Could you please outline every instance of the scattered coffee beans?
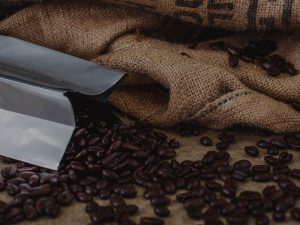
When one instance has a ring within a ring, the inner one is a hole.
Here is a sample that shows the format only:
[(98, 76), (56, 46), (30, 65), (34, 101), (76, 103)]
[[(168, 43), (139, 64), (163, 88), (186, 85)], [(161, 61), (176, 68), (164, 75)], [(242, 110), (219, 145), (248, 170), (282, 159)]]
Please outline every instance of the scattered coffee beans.
[(271, 76), (277, 76), (282, 73), (286, 73), (290, 75), (290, 76), (294, 76), (298, 74), (298, 72), (293, 65), (280, 55), (276, 54), (271, 55), (277, 48), (276, 44), (270, 40), (265, 39), (258, 41), (250, 41), (247, 46), (243, 49), (238, 48), (225, 43), (225, 42), (221, 41), (210, 43), (210, 47), (214, 50), (226, 51), (229, 55), (228, 59), (230, 67), (237, 67), (239, 64), (239, 59), (247, 63), (253, 63), (257, 62), (261, 67), (263, 69)]
[[(117, 124), (111, 125), (97, 119), (97, 115), (90, 108), (80, 108), (76, 116), (78, 125), (63, 159), (59, 171), (53, 171), (28, 164), (4, 158), (4, 162), (17, 164), (13, 166), (6, 166), (1, 171), (0, 190), (8, 193), (13, 199), (7, 203), (0, 200), (0, 223), (7, 224), (30, 220), (45, 216), (52, 218), (57, 217), (61, 212), (61, 207), (66, 207), (76, 201), (85, 203), (87, 212), (92, 224), (116, 223), (122, 225), (136, 225), (131, 218), (139, 212), (138, 206), (126, 203), (125, 199), (137, 197), (137, 185), (144, 190), (143, 197), (152, 205), (154, 214), (158, 217), (141, 217), (140, 225), (164, 225), (164, 217), (173, 216), (168, 206), (172, 203), (170, 195), (176, 195), (177, 202), (182, 203), (183, 208), (191, 219), (203, 220), (204, 224), (211, 225), (215, 224), (220, 225), (225, 221), (230, 225), (246, 224), (251, 218), (255, 219), (257, 225), (269, 225), (272, 221), (280, 222), (285, 221), (289, 212), (294, 221), (300, 221), (300, 209), (295, 207), (300, 195), (300, 188), (294, 180), (300, 180), (300, 170), (291, 166), (294, 156), (292, 151), (298, 151), (300, 147), (300, 134), (287, 134), (282, 138), (273, 138), (267, 141), (263, 140), (259, 141), (256, 146), (252, 145), (244, 147), (247, 156), (256, 157), (260, 154), (259, 148), (266, 149), (264, 158), (265, 164), (253, 165), (248, 159), (243, 159), (233, 162), (227, 149), (236, 141), (234, 135), (227, 132), (221, 132), (218, 136), (219, 141), (216, 145), (214, 150), (207, 151), (202, 158), (198, 159), (179, 162), (175, 159), (176, 153), (175, 149), (179, 148), (179, 142), (173, 139), (169, 140), (164, 133), (156, 131), (149, 126), (138, 124), (132, 127)], [(239, 191), (239, 184), (246, 181), (263, 183), (271, 181), (275, 184), (265, 186), (261, 191)], [(201, 130), (200, 125), (193, 121), (184, 124), (180, 131), (183, 136), (199, 135)], [(204, 146), (213, 146), (211, 137), (204, 136), (199, 141)], [(232, 55), (241, 57), (242, 50), (234, 48), (227, 49)], [(100, 205), (94, 200), (98, 198), (108, 200), (107, 204)], [(224, 49), (228, 47), (217, 42), (213, 47)], [(259, 136), (269, 136), (264, 133)], [(266, 54), (263, 50), (260, 55)]]

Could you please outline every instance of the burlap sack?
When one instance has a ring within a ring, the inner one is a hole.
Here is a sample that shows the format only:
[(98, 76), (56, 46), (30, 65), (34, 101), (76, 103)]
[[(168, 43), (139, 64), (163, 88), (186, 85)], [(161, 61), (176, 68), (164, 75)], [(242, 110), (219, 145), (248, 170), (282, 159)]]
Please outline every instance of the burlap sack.
[[(97, 0), (100, 2), (106, 1), (105, 2), (121, 4), (134, 7), (138, 9), (143, 9), (157, 12), (161, 14), (170, 16), (202, 25), (228, 29), (241, 30), (257, 30), (280, 29), (285, 29), (298, 28), (300, 24), (300, 1), (294, 0), (149, 0)], [(18, 5), (27, 4), (33, 2), (39, 2), (44, 0), (3, 0), (5, 5)]]
[[(35, 5), (20, 12), (0, 23), (0, 29), (2, 33), (32, 42), (90, 60), (114, 68), (129, 71), (129, 75), (113, 93), (109, 100), (111, 104), (124, 112), (142, 120), (150, 122), (156, 126), (167, 127), (192, 118), (211, 128), (222, 128), (242, 123), (247, 125), (265, 128), (278, 132), (300, 131), (300, 114), (284, 101), (300, 100), (300, 75), (292, 77), (285, 75), (278, 77), (270, 77), (260, 68), (252, 64), (243, 63), (237, 68), (233, 69), (228, 66), (226, 53), (210, 50), (207, 42), (200, 43), (197, 49), (193, 50), (188, 48), (183, 45), (171, 43), (163, 40), (135, 34), (135, 30), (151, 30), (155, 35), (155, 30), (164, 30), (167, 20), (156, 15), (131, 8), (122, 8), (112, 5), (68, 1), (64, 3), (60, 2)], [(300, 59), (298, 55), (300, 48), (300, 37), (297, 33), (292, 37), (284, 34), (271, 37), (278, 41), (279, 48), (278, 52), (294, 63), (296, 67), (300, 69)], [(240, 35), (224, 39), (237, 45), (247, 42), (251, 38), (249, 34)], [(170, 90), (167, 93), (161, 86)]]

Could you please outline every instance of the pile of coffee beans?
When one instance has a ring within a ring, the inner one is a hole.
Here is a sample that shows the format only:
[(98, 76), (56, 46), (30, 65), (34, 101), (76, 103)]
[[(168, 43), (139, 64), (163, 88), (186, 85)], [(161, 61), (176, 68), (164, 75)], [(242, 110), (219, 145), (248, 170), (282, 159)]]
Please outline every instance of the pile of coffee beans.
[(271, 76), (278, 76), (282, 73), (286, 73), (292, 76), (298, 75), (297, 69), (295, 69), (294, 65), (289, 62), (283, 57), (277, 54), (272, 54), (277, 48), (276, 44), (272, 40), (264, 39), (259, 41), (250, 41), (246, 47), (242, 49), (228, 44), (222, 41), (218, 41), (216, 42), (210, 43), (210, 47), (215, 50), (219, 50), (224, 51), (228, 53), (228, 59), (230, 67), (236, 67), (239, 65), (239, 61), (241, 60), (248, 63), (256, 63), (260, 65), (262, 69), (263, 69)]
[[(183, 208), (191, 219), (204, 221), (206, 225), (221, 225), (226, 223), (232, 225), (247, 224), (251, 217), (255, 219), (257, 225), (267, 225), (272, 220), (279, 222), (287, 220), (288, 214), (294, 221), (300, 221), (300, 209), (295, 206), (300, 196), (300, 187), (293, 181), (300, 180), (300, 169), (293, 169), (288, 166), (294, 161), (293, 151), (300, 151), (300, 134), (287, 134), (281, 138), (268, 138), (269, 132), (263, 131), (259, 133), (264, 139), (250, 146), (245, 146), (245, 152), (250, 158), (259, 157), (262, 150), (267, 153), (264, 164), (254, 165), (247, 159), (241, 159), (232, 163), (227, 148), (237, 140), (233, 134), (226, 132), (221, 132), (218, 136), (218, 140), (215, 144), (210, 137), (202, 135), (199, 141), (202, 146), (215, 146), (215, 150), (207, 151), (203, 157), (193, 161), (187, 160), (180, 162), (175, 159), (177, 149), (181, 145), (174, 139), (169, 140), (165, 134), (157, 131), (146, 125), (127, 126), (119, 124), (109, 124), (97, 119), (97, 115), (89, 108), (78, 109), (77, 118), (77, 127), (63, 159), (59, 171), (54, 171), (6, 158), (2, 158), (5, 163), (16, 163), (16, 165), (9, 165), (1, 170), (0, 190), (5, 192), (13, 198), (10, 202), (0, 201), (0, 224), (8, 224), (45, 217), (56, 218), (60, 213), (62, 207), (66, 207), (77, 201), (86, 203), (86, 211), (90, 218), (92, 225), (109, 223), (113, 222), (122, 225), (133, 225), (137, 223), (132, 217), (139, 214), (139, 209), (137, 205), (127, 203), (125, 199), (131, 199), (137, 196), (137, 187), (142, 188), (145, 201), (149, 201), (153, 207), (153, 211), (156, 217), (142, 217), (138, 223), (144, 225), (164, 225), (164, 217), (169, 217), (173, 215), (169, 207), (174, 195), (177, 202), (182, 203)], [(270, 181), (274, 184), (267, 185), (262, 190), (238, 192), (239, 184), (246, 181), (262, 183)], [(201, 129), (196, 121), (184, 123), (180, 130), (181, 134), (185, 136), (201, 134)], [(99, 198), (108, 202), (105, 204), (99, 204), (95, 201)]]

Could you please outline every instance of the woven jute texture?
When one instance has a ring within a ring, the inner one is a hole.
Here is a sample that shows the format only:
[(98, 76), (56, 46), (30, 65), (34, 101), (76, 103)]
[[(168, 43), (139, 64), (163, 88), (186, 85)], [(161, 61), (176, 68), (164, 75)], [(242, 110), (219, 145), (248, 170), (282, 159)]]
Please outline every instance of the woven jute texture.
[[(221, 28), (239, 30), (257, 30), (298, 28), (300, 24), (300, 1), (296, 0), (98, 0), (98, 2), (105, 2), (121, 4), (139, 9), (143, 9), (172, 17), (206, 26), (211, 26)], [(44, 0), (2, 0), (4, 6), (15, 5), (26, 5), (33, 2), (39, 2)]]
[[(270, 77), (258, 66), (241, 62), (238, 68), (229, 68), (226, 53), (215, 51), (210, 49), (207, 41), (199, 43), (197, 49), (190, 49), (183, 45), (165, 40), (163, 32), (170, 19), (138, 9), (121, 7), (98, 2), (78, 1), (57, 1), (38, 4), (25, 9), (8, 18), (0, 23), (0, 31), (5, 34), (38, 44), (105, 65), (112, 68), (128, 71), (129, 75), (113, 92), (109, 100), (112, 105), (129, 115), (161, 127), (168, 127), (188, 119), (196, 119), (205, 126), (212, 128), (222, 128), (238, 124), (244, 124), (268, 129), (278, 132), (300, 131), (300, 113), (286, 103), (300, 99), (300, 75), (292, 77), (285, 74), (278, 77)], [(271, 38), (277, 41), (279, 48), (277, 52), (295, 64), (296, 68), (300, 68), (300, 37), (298, 33), (289, 34), (273, 34)], [(222, 39), (237, 46), (245, 44), (254, 37), (248, 33), (241, 33)], [(148, 33), (152, 36), (135, 34), (138, 31)]]

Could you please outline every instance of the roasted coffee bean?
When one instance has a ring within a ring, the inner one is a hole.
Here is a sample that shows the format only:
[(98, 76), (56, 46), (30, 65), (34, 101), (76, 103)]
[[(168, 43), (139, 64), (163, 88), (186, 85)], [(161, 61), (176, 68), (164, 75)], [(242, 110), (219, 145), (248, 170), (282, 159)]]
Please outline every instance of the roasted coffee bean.
[(114, 208), (116, 208), (116, 212), (119, 214), (127, 214), (132, 216), (133, 215), (137, 213), (138, 211), (138, 207), (135, 205), (120, 205), (116, 207)]
[(252, 166), (251, 165), (250, 161), (246, 160), (238, 160), (240, 161), (236, 161), (233, 165), (234, 168), (238, 170), (241, 169), (248, 169)]
[(281, 222), (285, 220), (286, 218), (286, 217), (285, 213), (281, 212), (275, 212), (275, 214), (274, 212), (272, 216), (274, 220), (274, 221), (279, 222)]
[(221, 194), (226, 197), (231, 198), (235, 196), (235, 189), (231, 187), (223, 187), (221, 190)]
[(235, 180), (242, 181), (246, 180), (248, 176), (247, 175), (246, 173), (240, 170), (235, 170), (232, 174), (232, 176)]
[(271, 177), (270, 179), (270, 174), (266, 173), (258, 173), (257, 175), (256, 173), (253, 177), (253, 180), (257, 182), (265, 182), (270, 181)]
[(187, 190), (191, 190), (198, 189), (200, 184), (200, 180), (196, 177), (194, 177), (187, 180), (186, 188)]
[(157, 216), (162, 217), (166, 217), (170, 215), (170, 210), (165, 206), (158, 206), (154, 208), (154, 212)]
[(266, 163), (272, 166), (274, 166), (280, 164), (280, 161), (276, 158), (272, 156), (265, 156), (264, 159)]
[(284, 137), (285, 142), (286, 142), (290, 149), (297, 150), (295, 151), (300, 150), (300, 139), (295, 136), (295, 134), (286, 134)]
[(32, 175), (29, 179), (28, 183), (32, 186), (35, 186), (39, 184), (40, 177), (37, 175)]
[(49, 217), (53, 217), (54, 218), (58, 216), (60, 212), (60, 206), (53, 201), (48, 201), (50, 202), (47, 202), (45, 206), (45, 211), (46, 213)]
[(291, 215), (292, 219), (296, 221), (300, 221), (300, 208), (293, 208), (290, 213), (291, 213)]
[(142, 217), (140, 221), (140, 224), (143, 225), (163, 225), (166, 223), (161, 219), (153, 217)]
[(227, 222), (230, 224), (240, 224), (247, 223), (247, 222), (249, 218), (250, 217), (246, 214), (234, 213), (233, 214), (226, 217)]
[(61, 193), (56, 197), (57, 202), (62, 205), (69, 205), (73, 200), (73, 196), (69, 191), (65, 191)]
[(269, 146), (267, 151), (269, 155), (278, 155), (279, 154), (279, 150), (277, 146), (273, 145), (271, 145)]
[(17, 169), (14, 167), (6, 167), (1, 170), (1, 175), (6, 178), (11, 178), (15, 177), (17, 173)]
[(190, 198), (184, 201), (184, 205), (183, 203), (184, 208), (188, 209), (195, 208), (200, 208), (204, 206), (205, 204), (204, 200), (203, 199), (198, 197), (199, 198), (195, 197), (197, 198)]
[(121, 187), (120, 190), (120, 195), (121, 195), (126, 198), (132, 198), (136, 196), (137, 194), (137, 193), (136, 189), (132, 186), (123, 186), (125, 187)]
[(226, 46), (225, 42), (221, 41), (216, 41), (218, 42), (214, 42), (209, 44), (212, 49), (217, 50), (225, 50), (225, 46)]
[(2, 179), (0, 179), (0, 191), (3, 191), (6, 187), (6, 181)]
[(48, 184), (44, 184), (46, 185), (42, 185), (32, 188), (30, 193), (32, 197), (33, 196), (42, 196), (47, 195), (52, 192), (51, 186)]
[(290, 63), (286, 63), (285, 66), (285, 70), (289, 75), (294, 76), (298, 74), (299, 73), (297, 69), (295, 69), (294, 65), (293, 65)]
[(217, 156), (217, 152), (215, 151), (208, 151), (203, 157), (202, 162), (206, 165), (210, 165), (216, 160)]
[(207, 136), (203, 136), (202, 138), (201, 136), (200, 143), (204, 146), (212, 146), (213, 145), (213, 141), (208, 137)]
[(112, 170), (107, 169), (103, 169), (102, 171), (102, 175), (109, 180), (114, 181), (118, 179), (119, 177), (119, 175)]
[(239, 63), (239, 57), (238, 57), (234, 55), (230, 54), (228, 58), (229, 65), (234, 68), (237, 67), (238, 67)]
[(20, 192), (20, 188), (17, 186), (13, 184), (7, 184), (6, 188), (6, 192), (10, 195), (12, 196), (18, 194)]
[(112, 190), (109, 188), (103, 188), (105, 189), (100, 189), (98, 195), (100, 199), (105, 200), (110, 198), (112, 194)]
[(257, 145), (259, 148), (266, 149), (269, 147), (269, 142), (268, 142), (264, 140), (261, 140), (257, 142)]
[(23, 208), (24, 216), (25, 214), (26, 219), (31, 220), (32, 220), (36, 219), (38, 215), (36, 210), (33, 206), (29, 205), (25, 205)]
[(300, 179), (300, 169), (292, 169), (291, 174), (293, 178)]
[(225, 150), (229, 147), (230, 143), (229, 141), (222, 141), (216, 144), (216, 148), (220, 151)]
[(175, 184), (177, 189), (182, 189), (186, 187), (186, 179), (182, 177), (178, 177), (177, 179), (176, 177)]
[(220, 191), (222, 187), (222, 186), (221, 184), (214, 181), (207, 181), (205, 184), (208, 189), (214, 191)]
[(276, 192), (276, 186), (274, 185), (269, 185), (271, 186), (266, 186), (263, 190), (263, 195), (267, 197), (271, 195)]
[(254, 157), (257, 157), (259, 154), (259, 149), (255, 146), (246, 146), (244, 149), (247, 155)]
[(113, 207), (121, 206), (124, 205), (122, 206), (126, 205), (126, 203), (124, 199), (122, 197), (118, 196), (114, 196), (110, 198), (110, 205)]
[(91, 222), (96, 224), (100, 224), (103, 223), (104, 220), (102, 215), (98, 212), (94, 211), (95, 212), (90, 212), (89, 214)]
[(252, 167), (252, 172), (255, 173), (269, 173), (271, 169), (269, 165), (256, 165)]
[(170, 194), (174, 194), (176, 192), (176, 188), (175, 183), (171, 180), (166, 180), (165, 182), (164, 180), (163, 186), (165, 193)]
[(256, 219), (256, 225), (269, 225), (270, 221), (267, 215), (263, 215), (257, 218)]
[(145, 191), (143, 196), (145, 197), (143, 198), (150, 199), (151, 199), (155, 197), (159, 197), (164, 195), (164, 190), (159, 188), (155, 188), (157, 189), (153, 189), (147, 190)]
[(241, 52), (241, 49), (240, 49), (236, 47), (229, 47), (226, 49), (229, 54), (237, 57), (240, 56)]
[(259, 192), (253, 191), (242, 191), (239, 196), (241, 199), (249, 201), (257, 200), (261, 199), (261, 194)]
[(92, 199), (91, 195), (89, 195), (84, 192), (78, 192), (77, 194), (76, 192), (76, 197), (78, 201), (83, 202), (88, 202), (92, 200)]
[(151, 204), (155, 206), (165, 206), (169, 204), (170, 204), (171, 201), (168, 197), (162, 196), (158, 197), (155, 197), (151, 199)]
[(288, 164), (289, 163), (293, 160), (293, 156), (292, 154), (285, 151), (283, 153), (282, 151), (279, 155), (279, 161), (284, 164)]

